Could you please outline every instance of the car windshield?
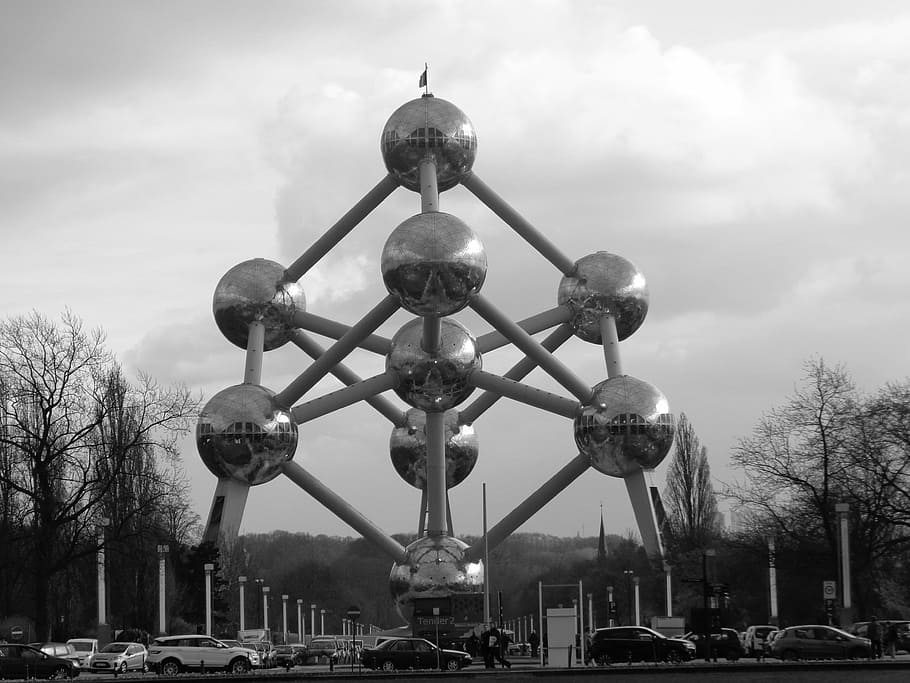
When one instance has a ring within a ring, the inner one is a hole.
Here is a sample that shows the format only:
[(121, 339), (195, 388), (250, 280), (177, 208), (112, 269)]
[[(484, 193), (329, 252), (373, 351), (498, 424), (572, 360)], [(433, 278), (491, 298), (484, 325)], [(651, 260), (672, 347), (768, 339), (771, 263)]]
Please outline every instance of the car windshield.
[(92, 644), (88, 642), (74, 642), (70, 644), (72, 645), (76, 651), (84, 652), (88, 652), (92, 651)]
[(114, 642), (109, 644), (102, 649), (101, 652), (112, 653), (120, 653), (125, 651), (128, 646), (127, 643)]
[(829, 631), (841, 636), (843, 636), (849, 639), (856, 638), (845, 631), (838, 628), (832, 627), (827, 627)]

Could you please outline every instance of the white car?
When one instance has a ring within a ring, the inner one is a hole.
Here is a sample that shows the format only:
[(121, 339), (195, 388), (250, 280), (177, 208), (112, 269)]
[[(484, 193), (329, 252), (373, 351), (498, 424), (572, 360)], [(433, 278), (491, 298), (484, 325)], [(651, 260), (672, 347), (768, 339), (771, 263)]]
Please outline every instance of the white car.
[(743, 646), (746, 656), (759, 658), (764, 657), (767, 653), (767, 647), (769, 644), (767, 641), (769, 634), (777, 630), (777, 626), (767, 625), (751, 625), (747, 627), (743, 640)]
[(185, 671), (212, 671), (219, 670), (231, 673), (247, 673), (252, 667), (249, 653), (245, 648), (231, 647), (217, 639), (204, 635), (178, 635), (157, 637), (149, 647), (147, 662), (150, 668), (155, 670), (159, 675), (174, 676)]
[(146, 648), (142, 644), (134, 642), (112, 642), (90, 657), (86, 664), (86, 668), (93, 673), (126, 673), (130, 671), (138, 671), (143, 672), (147, 671), (147, 662), (148, 653)]
[(261, 663), (260, 652), (250, 645), (242, 643), (241, 641), (230, 639), (222, 639), (221, 642), (222, 642), (230, 647), (238, 647), (247, 650), (252, 667), (259, 668)]
[(78, 657), (78, 661), (81, 667), (87, 667), (90, 657), (99, 651), (99, 643), (98, 639), (92, 638), (73, 638), (66, 641), (68, 645), (72, 645)]

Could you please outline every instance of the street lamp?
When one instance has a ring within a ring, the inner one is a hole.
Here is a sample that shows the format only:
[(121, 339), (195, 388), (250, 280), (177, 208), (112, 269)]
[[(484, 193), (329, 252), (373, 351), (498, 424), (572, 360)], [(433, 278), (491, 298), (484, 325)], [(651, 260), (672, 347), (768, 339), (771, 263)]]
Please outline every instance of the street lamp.
[(165, 544), (158, 544), (157, 549), (159, 557), (159, 633), (162, 635), (166, 633), (166, 558), (169, 551), (169, 545)]
[(262, 591), (264, 583), (264, 579), (257, 578), (254, 580), (257, 585), (258, 598), (257, 603), (257, 615), (260, 621), (262, 620), (262, 608), (263, 602), (262, 595)]
[(262, 590), (263, 598), (263, 624), (262, 628), (267, 630), (269, 628), (268, 605), (268, 599), (270, 591), (270, 586), (263, 586)]
[(283, 633), (284, 643), (287, 644), (288, 640), (288, 629), (287, 606), (287, 602), (289, 598), (289, 594), (282, 594), (282, 619)]
[(302, 615), (303, 599), (299, 598), (298, 597), (297, 601), (297, 610), (298, 632), (298, 642), (305, 643), (305, 634)]
[(627, 590), (628, 620), (628, 624), (632, 625), (632, 578), (634, 574), (633, 570), (628, 569), (623, 571), (626, 579)]
[(636, 576), (632, 578), (634, 586), (634, 603), (635, 615), (634, 622), (636, 626), (640, 626), (640, 617), (641, 613), (640, 606), (640, 578)]
[(240, 631), (245, 630), (245, 585), (247, 580), (247, 576), (238, 576), (239, 592), (239, 617)]
[(326, 610), (321, 608), (320, 613), (320, 635), (324, 635), (325, 633), (324, 625), (325, 621), (325, 614)]
[(316, 604), (311, 604), (310, 607), (311, 612), (310, 629), (311, 633), (311, 637), (316, 635), (315, 624), (315, 616)]

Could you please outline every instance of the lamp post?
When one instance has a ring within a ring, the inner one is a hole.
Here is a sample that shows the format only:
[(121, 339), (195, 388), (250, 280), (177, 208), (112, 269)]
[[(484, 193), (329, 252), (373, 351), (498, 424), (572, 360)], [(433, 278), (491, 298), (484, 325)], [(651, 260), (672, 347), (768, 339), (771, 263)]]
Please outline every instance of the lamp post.
[(164, 635), (166, 632), (166, 558), (169, 551), (169, 545), (165, 544), (158, 544), (157, 549), (159, 557), (159, 634)]
[(611, 585), (607, 585), (608, 616), (608, 626), (613, 628), (614, 624), (615, 605), (614, 598), (614, 587)]
[(316, 604), (311, 604), (310, 607), (311, 614), (310, 625), (310, 629), (311, 637), (316, 635), (315, 623), (315, 616)]
[(245, 585), (247, 578), (246, 576), (238, 576), (239, 592), (239, 624), (240, 630), (245, 630)]
[(215, 567), (214, 563), (204, 563), (205, 581), (205, 596), (206, 628), (206, 635), (212, 636), (212, 573)]
[(640, 578), (636, 576), (632, 578), (634, 586), (634, 605), (635, 613), (634, 624), (639, 627), (640, 624), (640, 617), (641, 613), (640, 606)]
[(850, 562), (849, 530), (848, 523), (849, 507), (849, 503), (836, 503), (835, 508), (839, 522), (839, 541), (838, 545), (841, 561), (839, 574), (842, 586), (842, 604), (844, 611), (852, 611), (851, 581)]
[(268, 613), (268, 601), (270, 590), (270, 586), (263, 586), (262, 590), (263, 600), (263, 629), (268, 629), (269, 620)]
[(594, 616), (593, 597), (593, 593), (587, 593), (588, 607), (588, 629), (593, 635), (594, 627)]
[(632, 625), (632, 578), (634, 574), (634, 570), (624, 570), (623, 573), (625, 575), (627, 591), (628, 617), (628, 624)]
[(262, 595), (263, 595), (262, 591), (264, 583), (264, 580), (260, 578), (256, 578), (255, 582), (257, 585), (258, 598), (257, 601), (257, 615), (260, 622), (262, 619), (262, 608), (263, 602)]
[(289, 594), (282, 594), (282, 620), (283, 632), (284, 644), (288, 644), (288, 629), (287, 606), (287, 602), (289, 598)]
[(324, 626), (325, 622), (325, 614), (326, 610), (321, 608), (320, 613), (320, 635), (324, 635), (325, 634), (325, 630)]
[(97, 530), (97, 542), (98, 546), (97, 557), (98, 574), (97, 579), (98, 609), (98, 620), (99, 630), (105, 630), (107, 626), (106, 583), (105, 545), (105, 528), (109, 525), (110, 521), (107, 517), (103, 517), (98, 519)]
[(303, 599), (297, 598), (297, 610), (298, 632), (298, 642), (305, 643), (305, 636), (302, 612), (303, 603)]

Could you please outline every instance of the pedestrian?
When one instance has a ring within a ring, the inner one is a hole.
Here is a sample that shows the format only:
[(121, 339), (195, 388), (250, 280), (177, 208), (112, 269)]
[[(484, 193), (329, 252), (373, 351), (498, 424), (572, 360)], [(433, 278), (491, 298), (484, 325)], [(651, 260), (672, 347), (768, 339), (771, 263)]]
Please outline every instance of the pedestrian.
[(479, 640), (477, 634), (472, 631), (470, 636), (467, 640), (466, 651), (473, 657), (471, 658), (477, 657), (479, 644)]
[(536, 631), (532, 630), (528, 638), (529, 646), (530, 644), (531, 656), (533, 658), (538, 658), (538, 651), (540, 643), (540, 639)]
[(881, 658), (883, 653), (882, 646), (882, 628), (878, 621), (876, 616), (872, 616), (867, 628), (867, 637), (870, 639), (872, 647), (872, 658), (874, 659)]
[(884, 641), (885, 650), (890, 657), (894, 659), (896, 655), (898, 636), (898, 628), (896, 623), (892, 621), (893, 622), (889, 622), (885, 630)]
[(511, 663), (505, 657), (507, 650), (509, 638), (505, 631), (500, 631), (494, 624), (491, 630), (490, 642), (490, 646), (493, 651), (494, 658), (499, 662), (502, 668), (511, 668)]
[(543, 653), (543, 658), (544, 664), (548, 664), (548, 635), (545, 631), (542, 641)]
[(481, 633), (480, 640), (481, 652), (486, 670), (495, 668), (493, 658), (493, 650), (496, 645), (496, 638), (492, 632), (491, 625), (486, 624), (483, 631)]
[(592, 643), (593, 638), (590, 630), (587, 626), (584, 633), (585, 639), (584, 662), (586, 666), (592, 663), (591, 651)]

